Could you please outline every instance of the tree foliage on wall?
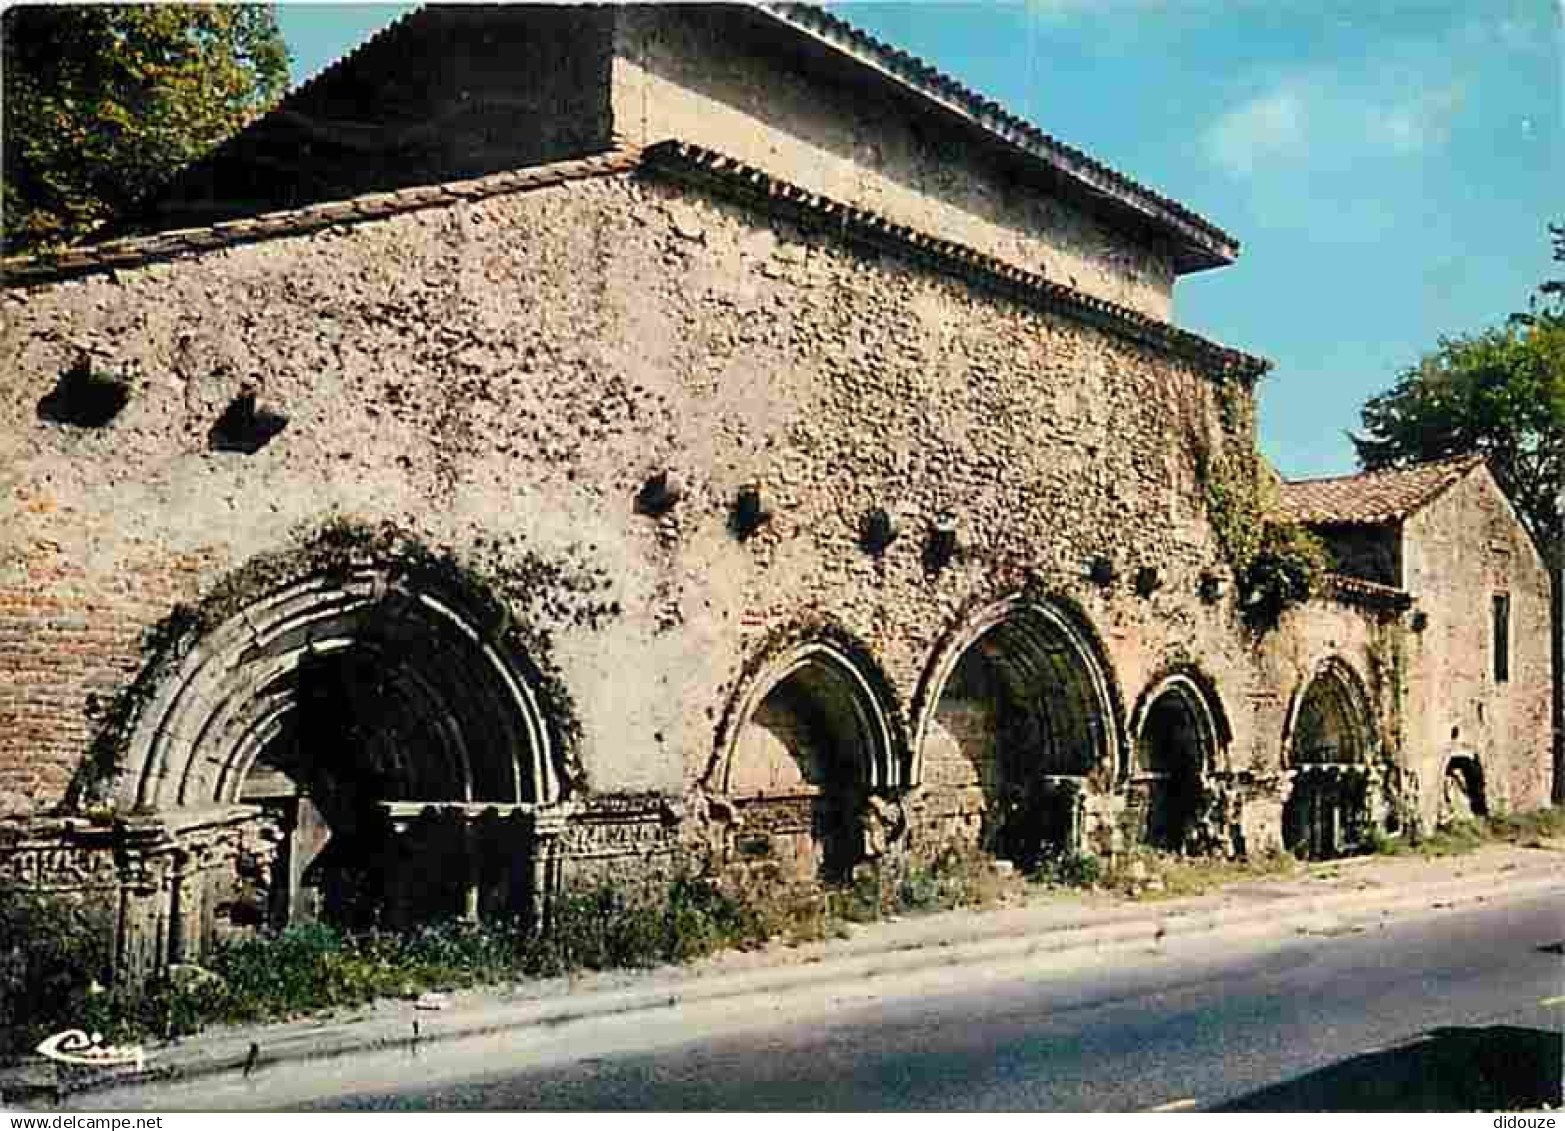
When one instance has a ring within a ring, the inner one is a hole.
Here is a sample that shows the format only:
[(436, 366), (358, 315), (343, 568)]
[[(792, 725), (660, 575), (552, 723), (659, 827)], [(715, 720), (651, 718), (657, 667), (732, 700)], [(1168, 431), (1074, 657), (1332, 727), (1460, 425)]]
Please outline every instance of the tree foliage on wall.
[[(1393, 388), (1369, 399), (1362, 411), (1364, 434), (1351, 436), (1362, 464), (1369, 470), (1400, 466), (1474, 451), (1483, 453), (1526, 528), (1557, 569), (1565, 531), (1558, 498), (1565, 485), (1565, 281), (1549, 280), (1540, 285), (1527, 312), (1511, 316), (1506, 325), (1469, 335), (1441, 338), (1436, 349), (1402, 372)], [(1565, 262), (1565, 225), (1550, 225), (1555, 262)]]
[(288, 84), (288, 54), (270, 5), (36, 5), (10, 6), (0, 23), (4, 67), (3, 240), (7, 254), (45, 250), (75, 241), (124, 210), (181, 167), (202, 155), (274, 103)]

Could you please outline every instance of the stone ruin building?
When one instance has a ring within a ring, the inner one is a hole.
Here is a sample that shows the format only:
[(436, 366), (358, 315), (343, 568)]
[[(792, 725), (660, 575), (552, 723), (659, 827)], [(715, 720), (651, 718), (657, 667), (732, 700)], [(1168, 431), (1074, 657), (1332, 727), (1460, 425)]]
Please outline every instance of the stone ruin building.
[[(0, 884), (81, 895), (115, 909), (119, 970), (139, 977), (240, 933), (320, 916), (348, 924), (532, 915), (561, 886), (696, 872), (778, 893), (964, 849), (1029, 866), (1050, 853), (1336, 851), (1454, 812), (1548, 801), (1547, 583), (1539, 557), (1481, 462), (1273, 486), (1254, 451), (1255, 386), (1268, 364), (1172, 324), (1175, 281), (1235, 261), (1238, 242), (1208, 221), (825, 12), (805, 6), (431, 7), (406, 17), (306, 84), (96, 243), (46, 258), (6, 261), (0, 418)], [(1237, 541), (1266, 516), (1317, 528), (1340, 563), (1312, 599), (1258, 628)]]

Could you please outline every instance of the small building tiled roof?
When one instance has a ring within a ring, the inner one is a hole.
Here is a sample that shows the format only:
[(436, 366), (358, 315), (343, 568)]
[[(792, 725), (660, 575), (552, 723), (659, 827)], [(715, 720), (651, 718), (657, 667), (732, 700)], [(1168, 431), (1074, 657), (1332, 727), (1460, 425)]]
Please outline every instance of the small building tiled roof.
[(76, 276), (190, 256), (228, 246), (302, 234), (440, 206), (640, 170), (694, 183), (766, 211), (827, 228), (840, 239), (892, 248), (917, 261), (1028, 303), (1197, 363), (1209, 372), (1253, 381), (1269, 368), (1269, 362), (1020, 268), (966, 246), (924, 233), (875, 213), (822, 196), (704, 147), (671, 139), (643, 149), (628, 146), (593, 156), (460, 181), (367, 195), (243, 219), (72, 248), (56, 253), (0, 260), (0, 276), (6, 288), (42, 284)]
[(1400, 612), (1412, 606), (1412, 596), (1404, 589), (1366, 580), (1337, 572), (1330, 572), (1325, 576), (1323, 588), (1325, 594), (1342, 602), (1368, 608)]
[(1484, 461), (1482, 454), (1472, 453), (1401, 468), (1336, 477), (1282, 482), (1277, 493), (1276, 515), (1286, 520), (1315, 525), (1376, 525), (1400, 521), (1421, 508)]

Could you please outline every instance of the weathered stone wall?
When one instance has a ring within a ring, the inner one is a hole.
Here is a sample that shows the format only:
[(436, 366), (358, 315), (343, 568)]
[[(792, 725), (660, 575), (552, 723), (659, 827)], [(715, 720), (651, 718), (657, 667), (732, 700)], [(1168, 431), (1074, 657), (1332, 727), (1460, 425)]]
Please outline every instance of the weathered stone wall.
[[(1522, 810), (1548, 804), (1551, 789), (1549, 585), (1544, 563), (1490, 474), (1480, 467), (1405, 522), (1403, 537), (1406, 585), (1428, 617), (1427, 627), (1409, 640), (1409, 729), (1404, 757), (1419, 773), (1425, 813), (1438, 812), (1446, 766), (1453, 757), (1474, 757), (1482, 767), (1489, 803)], [(1509, 680), (1495, 682), (1492, 600), (1497, 594), (1509, 594)]]
[(832, 81), (806, 62), (806, 45), (790, 30), (786, 47), (763, 44), (755, 31), (741, 31), (735, 14), (718, 6), (631, 6), (618, 11), (612, 98), (615, 134), (644, 145), (674, 136), (719, 150), (812, 190), (977, 249), (1080, 290), (1166, 320), (1170, 317), (1174, 276), (1171, 253), (1113, 228), (1040, 187), (1023, 187), (956, 128), (928, 111), (908, 113), (907, 98), (865, 81)]
[[(136, 641), (177, 599), (195, 600), (253, 555), (286, 547), (328, 515), (389, 522), (497, 569), (544, 561), (556, 570), (516, 614), (545, 635), (582, 721), (580, 789), (679, 795), (708, 771), (723, 714), (774, 645), (827, 622), (865, 643), (890, 684), (903, 730), (924, 710), (922, 678), (936, 648), (973, 610), (1031, 585), (1077, 605), (1111, 659), (1117, 743), (1124, 746), (1124, 708), (1160, 669), (1193, 658), (1229, 703), (1242, 701), (1250, 680), (1232, 609), (1197, 599), (1198, 573), (1218, 565), (1187, 442), (1192, 427), (1222, 440), (1211, 378), (1154, 351), (885, 255), (846, 250), (825, 237), (653, 179), (606, 178), (8, 293), (3, 363), (14, 376), (0, 402), (11, 479), (6, 500), (3, 604), (10, 617), (3, 754), (12, 809), (46, 806), (60, 799), (91, 732), (87, 698), (123, 685), (146, 657)], [(131, 402), (107, 428), (83, 429), (41, 421), (36, 404), (82, 355), (135, 383)], [(289, 424), (255, 454), (209, 450), (208, 430), (246, 383)], [(633, 513), (638, 488), (663, 467), (684, 478), (686, 499), (660, 520)], [(732, 500), (741, 484), (758, 484), (774, 517), (747, 541), (731, 531)], [(895, 510), (906, 533), (877, 558), (859, 546), (862, 517), (875, 505)], [(958, 560), (932, 575), (921, 557), (925, 531), (943, 515), (960, 531)], [(1105, 589), (1084, 576), (1095, 554), (1119, 563), (1119, 578)], [(1143, 564), (1158, 568), (1160, 588), (1138, 597), (1127, 579)], [(576, 594), (586, 591), (612, 615), (583, 617)], [(1234, 746), (1258, 742), (1240, 715)]]
[[(1249, 763), (1257, 780), (1272, 779), (1273, 794), (1256, 802), (1254, 817), (1258, 827), (1282, 829), (1283, 807), (1298, 787), (1310, 788), (1315, 771), (1304, 766), (1295, 745), (1304, 698), (1318, 679), (1338, 679), (1357, 708), (1363, 746), (1357, 752), (1366, 771), (1370, 802), (1365, 813), (1384, 833), (1406, 819), (1417, 797), (1408, 793), (1417, 780), (1407, 777), (1401, 755), (1406, 731), (1407, 614), (1327, 594), (1284, 614), (1276, 629), (1265, 637), (1257, 654), (1256, 680), (1245, 706), (1259, 744), (1248, 752)], [(1357, 779), (1361, 771), (1328, 769), (1324, 773), (1344, 772)]]

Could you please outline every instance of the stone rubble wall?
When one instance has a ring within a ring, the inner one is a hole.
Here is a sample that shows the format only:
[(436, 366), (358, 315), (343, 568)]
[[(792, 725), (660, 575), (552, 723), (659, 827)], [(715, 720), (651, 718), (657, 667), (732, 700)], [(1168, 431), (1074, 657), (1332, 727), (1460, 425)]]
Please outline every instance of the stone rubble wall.
[[(1408, 639), (1408, 730), (1403, 757), (1419, 776), (1425, 813), (1438, 813), (1446, 768), (1452, 758), (1475, 758), (1482, 769), (1490, 807), (1525, 810), (1548, 804), (1551, 792), (1549, 586), (1545, 564), (1490, 474), (1480, 469), (1464, 477), (1403, 525), (1406, 585), (1428, 617), (1427, 628)], [(1495, 679), (1491, 601), (1497, 593), (1510, 596), (1509, 679), (1502, 683)]]
[(618, 12), (612, 98), (615, 135), (642, 145), (675, 136), (719, 150), (809, 189), (981, 251), (1074, 288), (1167, 321), (1170, 317), (1175, 276), (1170, 251), (1114, 228), (1045, 190), (1020, 185), (951, 124), (942, 124), (934, 114), (908, 114), (906, 98), (863, 82), (837, 86), (791, 57), (735, 36), (732, 14), (718, 8), (629, 6)]
[[(1088, 778), (1061, 784), (1081, 846), (1112, 852), (1130, 845), (1118, 781), (1130, 749), (1129, 711), (1165, 672), (1191, 666), (1212, 690), (1232, 736), (1211, 767), (1212, 819), (1254, 851), (1275, 845), (1289, 699), (1323, 655), (1344, 655), (1371, 688), (1390, 751), (1401, 724), (1393, 692), (1373, 674), (1388, 632), (1358, 609), (1319, 604), (1293, 614), (1257, 648), (1232, 599), (1201, 600), (1201, 575), (1222, 570), (1193, 451), (1254, 444), (1248, 427), (1227, 433), (1220, 401), (1252, 394), (1153, 348), (938, 273), (894, 251), (847, 247), (825, 232), (650, 175), (614, 175), (9, 291), (3, 297), (0, 531), (0, 803), (17, 829), (64, 801), (108, 698), (148, 663), (146, 640), (175, 602), (195, 603), (256, 556), (288, 550), (329, 518), (392, 524), (431, 546), (525, 582), (510, 614), (546, 644), (581, 722), (570, 804), (537, 834), (541, 882), (657, 872), (683, 854), (742, 869), (746, 838), (775, 824), (771, 847), (814, 882), (796, 802), (723, 796), (710, 786), (735, 726), (733, 711), (783, 648), (825, 633), (848, 644), (884, 700), (894, 763), (917, 765), (910, 744), (933, 709), (932, 664), (982, 611), (1024, 592), (1077, 615), (1107, 668), (1109, 756)], [(862, 798), (863, 852), (930, 854), (978, 842), (983, 790), (931, 757), (926, 776)], [(81, 361), (132, 382), (133, 396), (106, 428), (80, 428), (41, 420), (37, 404)], [(288, 424), (255, 453), (210, 450), (213, 424), (245, 387)], [(657, 472), (676, 476), (684, 497), (661, 518), (637, 512), (636, 499)], [(900, 535), (876, 555), (861, 544), (865, 516), (876, 507), (893, 513)], [(926, 569), (926, 537), (938, 521), (956, 529), (959, 551), (943, 569)], [(746, 538), (734, 532), (735, 499), (753, 487), (770, 517)], [(148, 908), (188, 879), (171, 863), (139, 886)], [(227, 831), (203, 861), (242, 852), (244, 837)], [(1114, 563), (1114, 581), (1091, 580), (1093, 558)], [(1157, 583), (1142, 595), (1130, 580), (1147, 567)], [(166, 935), (141, 933), (135, 946), (166, 947)]]

